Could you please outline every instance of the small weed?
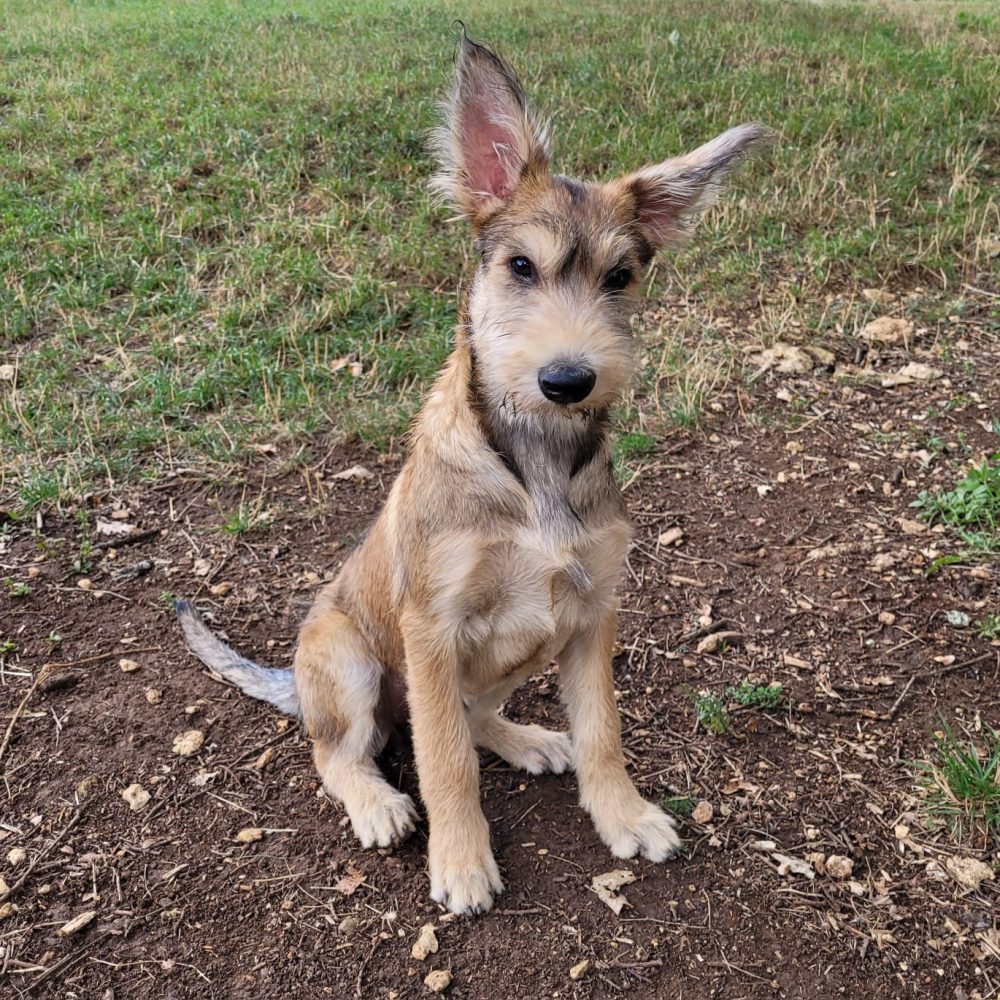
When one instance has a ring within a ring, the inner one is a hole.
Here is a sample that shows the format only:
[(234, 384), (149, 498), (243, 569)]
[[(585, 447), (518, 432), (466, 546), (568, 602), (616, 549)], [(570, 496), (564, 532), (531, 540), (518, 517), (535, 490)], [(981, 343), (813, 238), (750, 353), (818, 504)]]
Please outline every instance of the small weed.
[(241, 501), (238, 507), (229, 514), (222, 522), (221, 529), (228, 534), (239, 536), (253, 532), (270, 524), (272, 519), (269, 513), (263, 509), (260, 503), (249, 504), (245, 501)]
[(8, 595), (14, 598), (20, 598), (28, 596), (31, 592), (31, 588), (27, 583), (16, 581), (9, 577), (5, 577), (3, 581), (4, 585), (7, 589)]
[(743, 706), (771, 709), (776, 707), (781, 701), (783, 694), (783, 687), (779, 682), (771, 685), (754, 685), (745, 680), (737, 687), (726, 687), (725, 696)]
[(676, 796), (663, 799), (661, 803), (663, 808), (669, 812), (681, 818), (689, 818), (692, 814), (694, 809), (695, 803), (693, 799), (687, 796)]
[(990, 614), (975, 623), (976, 634), (978, 638), (991, 639), (1000, 638), (1000, 614)]
[(987, 728), (985, 745), (981, 747), (970, 737), (963, 741), (956, 737), (952, 729), (946, 724), (935, 737), (936, 745), (932, 760), (914, 762), (919, 784), (924, 793), (925, 810), (929, 818), (945, 822), (957, 840), (986, 840), (1000, 835), (1000, 734)]
[(952, 490), (934, 494), (922, 491), (911, 506), (921, 510), (921, 517), (931, 523), (942, 523), (951, 527), (962, 541), (968, 556), (982, 556), (1000, 551), (1000, 454), (995, 454), (980, 466), (972, 468)]
[(721, 735), (729, 732), (731, 723), (729, 715), (724, 701), (717, 696), (707, 692), (703, 692), (693, 697), (697, 725), (706, 730)]
[(45, 641), (49, 643), (53, 648), (62, 643), (62, 638), (55, 630), (51, 630), (45, 638)]
[(7, 639), (7, 640), (0, 641), (0, 655), (12, 654), (17, 652), (18, 648), (15, 642), (12, 640)]
[(162, 591), (160, 597), (160, 603), (166, 608), (171, 611), (174, 611), (177, 600), (175, 595), (168, 591)]

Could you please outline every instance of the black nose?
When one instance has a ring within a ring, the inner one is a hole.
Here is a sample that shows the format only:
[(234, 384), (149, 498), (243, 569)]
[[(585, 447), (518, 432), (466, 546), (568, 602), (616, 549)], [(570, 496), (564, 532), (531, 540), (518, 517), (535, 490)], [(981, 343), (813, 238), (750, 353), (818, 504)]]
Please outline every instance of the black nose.
[(554, 364), (541, 369), (538, 376), (538, 382), (541, 390), (547, 399), (560, 404), (578, 403), (586, 398), (594, 387), (596, 376), (593, 370), (580, 366)]

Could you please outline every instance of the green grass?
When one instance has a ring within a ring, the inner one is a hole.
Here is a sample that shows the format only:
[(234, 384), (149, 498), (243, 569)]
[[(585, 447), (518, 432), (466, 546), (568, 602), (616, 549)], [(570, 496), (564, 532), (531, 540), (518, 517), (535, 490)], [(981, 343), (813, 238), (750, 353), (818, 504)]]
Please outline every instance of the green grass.
[(936, 745), (930, 760), (914, 764), (919, 785), (922, 791), (925, 813), (934, 822), (944, 822), (958, 841), (973, 840), (986, 843), (1000, 836), (1000, 734), (987, 728), (979, 744), (970, 735), (960, 740), (949, 726), (944, 726), (942, 732), (936, 735)]
[(920, 516), (931, 523), (941, 523), (950, 527), (964, 545), (963, 557), (987, 556), (1000, 552), (1000, 452), (987, 459), (979, 466), (974, 466), (952, 490), (936, 493), (922, 491), (912, 505), (921, 511)]
[[(744, 172), (685, 253), (660, 262), (649, 285), (653, 297), (686, 289), (690, 314), (661, 322), (652, 310), (637, 336), (651, 371), (631, 407), (664, 426), (697, 424), (712, 380), (655, 360), (664, 351), (710, 338), (721, 355), (732, 351), (732, 328), (713, 325), (723, 315), (750, 316), (765, 337), (793, 318), (824, 336), (865, 316), (853, 291), (864, 287), (923, 288), (917, 314), (947, 315), (964, 280), (989, 284), (982, 235), (999, 231), (996, 200), (1000, 29), (991, 4), (870, 6), (732, 0), (656, 4), (560, 0), (528, 9), (512, 0), (487, 0), (472, 13), (439, 0), (421, 3), (300, 0), (51, 1), (8, 0), (0, 42), (0, 362), (15, 367), (15, 381), (0, 381), (0, 491), (26, 510), (178, 464), (233, 462), (254, 442), (300, 442), (315, 434), (356, 435), (382, 446), (402, 432), (448, 348), (459, 288), (473, 262), (469, 236), (425, 191), (432, 166), (422, 143), (452, 63), (452, 19), (465, 15), (471, 34), (494, 42), (517, 63), (526, 86), (553, 117), (557, 169), (600, 179), (692, 147), (739, 120), (764, 119), (782, 132), (776, 151)], [(360, 377), (334, 363), (350, 354), (364, 366)], [(830, 290), (846, 292), (841, 306), (826, 302)]]

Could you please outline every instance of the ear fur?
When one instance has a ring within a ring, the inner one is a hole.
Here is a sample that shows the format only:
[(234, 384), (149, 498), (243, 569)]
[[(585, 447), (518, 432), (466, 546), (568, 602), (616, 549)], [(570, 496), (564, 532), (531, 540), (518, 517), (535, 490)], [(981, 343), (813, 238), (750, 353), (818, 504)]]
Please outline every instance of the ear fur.
[(638, 219), (647, 240), (656, 249), (683, 241), (693, 227), (695, 217), (713, 204), (721, 192), (724, 180), (743, 159), (773, 141), (774, 133), (761, 123), (747, 123), (730, 129), (688, 154), (645, 167), (621, 181), (630, 191), (635, 200)]
[(443, 123), (432, 135), (432, 144), (439, 161), (439, 170), (432, 181), (432, 187), (475, 223), (482, 221), (508, 201), (520, 180), (526, 173), (547, 169), (549, 157), (548, 131), (533, 115), (512, 69), (492, 49), (469, 40), (463, 27), (458, 44), (455, 81), (449, 96), (443, 106)]

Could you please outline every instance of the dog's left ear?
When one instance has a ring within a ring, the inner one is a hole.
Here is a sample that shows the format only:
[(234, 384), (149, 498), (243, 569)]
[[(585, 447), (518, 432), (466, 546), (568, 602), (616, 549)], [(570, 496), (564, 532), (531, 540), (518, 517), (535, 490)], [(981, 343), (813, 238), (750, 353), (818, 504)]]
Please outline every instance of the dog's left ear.
[(714, 203), (722, 189), (724, 180), (744, 158), (774, 141), (774, 133), (761, 123), (749, 123), (732, 128), (690, 153), (644, 168), (620, 181), (634, 199), (636, 214), (644, 235), (655, 251), (666, 245), (681, 243), (689, 233), (697, 216)]
[(533, 116), (512, 69), (491, 50), (470, 40), (463, 29), (458, 46), (455, 83), (444, 108), (444, 123), (433, 135), (433, 143), (441, 167), (431, 184), (477, 225), (507, 202), (521, 179), (532, 172), (547, 169), (549, 152), (547, 131)]

